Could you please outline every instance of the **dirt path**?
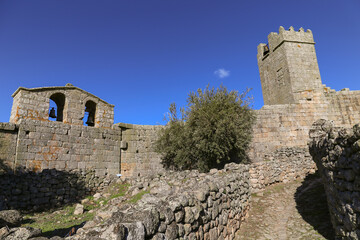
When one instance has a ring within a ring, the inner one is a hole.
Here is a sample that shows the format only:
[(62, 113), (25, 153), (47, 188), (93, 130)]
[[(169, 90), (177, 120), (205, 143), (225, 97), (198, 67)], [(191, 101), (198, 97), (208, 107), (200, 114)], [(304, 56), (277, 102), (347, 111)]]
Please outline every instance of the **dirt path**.
[(278, 184), (268, 187), (263, 193), (253, 194), (252, 199), (252, 203), (248, 218), (241, 226), (237, 236), (236, 240), (251, 239), (261, 240), (264, 239), (283, 240), (302, 239), (306, 240), (313, 239), (333, 239), (333, 232), (328, 211), (324, 190), (319, 178), (315, 174), (307, 177), (303, 182), (297, 181), (285, 184)]

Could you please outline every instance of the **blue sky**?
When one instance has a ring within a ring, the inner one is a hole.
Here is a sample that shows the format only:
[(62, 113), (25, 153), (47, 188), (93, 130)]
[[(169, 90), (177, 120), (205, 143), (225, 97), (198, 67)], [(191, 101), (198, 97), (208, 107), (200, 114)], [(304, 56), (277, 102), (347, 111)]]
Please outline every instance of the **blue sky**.
[(310, 0), (296, 1), (290, 0), (258, 1), (223, 0), (37, 0), (0, 0), (0, 122), (9, 122), (12, 100), (11, 94), (19, 87), (62, 86), (69, 83), (94, 94), (115, 106), (115, 122), (122, 122), (140, 124), (163, 124), (163, 117), (172, 101), (181, 106), (185, 105), (188, 93), (209, 84), (216, 87), (223, 83), (227, 88), (242, 91), (248, 87), (253, 89), (250, 93), (254, 98), (254, 108), (259, 110), (263, 105), (261, 87), (256, 57), (258, 43), (267, 42), (267, 35), (271, 32), (277, 32), (279, 26), (309, 29), (313, 31), (320, 70), (323, 83), (337, 90), (347, 87), (353, 90), (360, 90), (360, 0)]

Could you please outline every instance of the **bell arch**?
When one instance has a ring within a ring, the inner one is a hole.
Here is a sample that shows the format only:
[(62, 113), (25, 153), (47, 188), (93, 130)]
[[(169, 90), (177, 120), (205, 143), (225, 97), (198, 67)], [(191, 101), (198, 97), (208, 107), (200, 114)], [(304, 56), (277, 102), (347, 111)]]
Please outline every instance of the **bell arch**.
[(52, 106), (52, 105), (53, 104), (49, 103), (49, 119), (51, 120), (50, 118), (55, 119), (58, 121), (62, 122), (63, 120), (63, 115), (65, 103), (65, 95), (62, 93), (55, 93), (50, 96), (50, 100), (54, 102), (56, 106)]
[(85, 104), (85, 112), (84, 117), (83, 119), (87, 121), (83, 123), (85, 124), (83, 125), (91, 126), (95, 126), (95, 121), (96, 107), (96, 103), (94, 101), (90, 100), (87, 100)]

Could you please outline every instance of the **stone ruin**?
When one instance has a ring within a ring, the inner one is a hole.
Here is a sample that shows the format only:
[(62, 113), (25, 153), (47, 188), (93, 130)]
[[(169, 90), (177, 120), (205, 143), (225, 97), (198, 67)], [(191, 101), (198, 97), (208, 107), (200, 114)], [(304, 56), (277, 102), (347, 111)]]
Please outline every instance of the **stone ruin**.
[[(97, 176), (113, 175), (120, 174), (124, 177), (133, 177), (147, 175), (163, 171), (159, 154), (154, 152), (152, 146), (157, 136), (157, 130), (163, 126), (136, 125), (121, 123), (114, 124), (114, 106), (91, 94), (70, 84), (63, 87), (47, 87), (30, 89), (21, 87), (13, 94), (13, 104), (9, 123), (0, 123), (0, 162), (9, 169), (27, 169), (33, 171), (41, 171), (45, 169), (70, 170), (94, 170)], [(294, 161), (294, 165), (305, 165), (304, 169), (314, 168), (307, 148), (308, 132), (313, 122), (320, 118), (331, 120), (337, 125), (348, 127), (360, 120), (360, 91), (352, 91), (345, 89), (337, 92), (322, 84), (315, 51), (313, 35), (310, 30), (295, 31), (292, 27), (287, 31), (281, 26), (278, 33), (269, 33), (268, 44), (259, 44), (257, 57), (265, 105), (260, 110), (256, 110), (257, 120), (254, 127), (254, 135), (249, 155), (251, 161), (260, 164), (278, 161), (277, 166)], [(50, 108), (50, 102), (54, 103)]]
[(298, 153), (309, 157), (307, 143), (309, 139), (308, 134), (313, 122), (321, 118), (334, 121), (337, 126), (349, 127), (360, 121), (360, 91), (351, 91), (346, 88), (340, 91), (336, 91), (322, 84), (315, 51), (313, 35), (310, 30), (304, 31), (301, 27), (297, 32), (291, 26), (289, 30), (279, 27), (279, 33), (269, 33), (268, 38), (268, 44), (259, 43), (257, 57), (265, 106), (256, 111), (257, 121), (253, 129), (254, 133), (252, 147), (249, 154), (254, 162), (261, 162), (265, 160), (273, 160), (279, 150), (289, 149), (287, 155), (294, 155), (293, 149), (303, 149)]
[[(9, 123), (0, 123), (0, 158), (2, 163), (10, 169), (26, 169), (34, 171), (41, 171), (45, 169), (72, 170), (77, 169), (81, 170), (92, 169), (99, 176), (120, 174), (124, 177), (132, 177), (152, 174), (163, 171), (159, 154), (154, 152), (152, 145), (157, 138), (157, 130), (163, 126), (136, 125), (121, 123), (114, 124), (114, 106), (91, 94), (70, 84), (63, 87), (47, 87), (30, 89), (21, 87), (13, 94), (13, 104)], [(269, 33), (268, 44), (259, 44), (257, 57), (265, 105), (260, 110), (256, 110), (257, 119), (254, 129), (254, 136), (249, 155), (252, 161), (260, 164), (265, 161), (300, 161), (304, 159), (308, 168), (312, 163), (307, 147), (308, 132), (313, 122), (320, 118), (334, 121), (336, 125), (349, 127), (360, 120), (360, 91), (352, 91), (345, 89), (337, 92), (322, 84), (315, 51), (313, 35), (310, 30), (305, 31), (301, 28), (296, 32), (292, 27), (287, 31), (281, 26), (278, 33)], [(54, 104), (50, 108), (51, 100)]]
[[(28, 89), (20, 87), (13, 95), (14, 100), (9, 123), (0, 123), (0, 170), (4, 172), (31, 172), (25, 179), (30, 179), (28, 184), (15, 180), (8, 183), (12, 186), (1, 185), (0, 192), (6, 193), (13, 189), (4, 199), (0, 199), (0, 208), (28, 208), (35, 205), (58, 205), (74, 200), (72, 196), (89, 193), (105, 186), (110, 182), (111, 178), (120, 174), (122, 178), (146, 177), (164, 171), (160, 157), (153, 149), (153, 144), (156, 140), (158, 130), (164, 126), (137, 125), (122, 123), (114, 123), (114, 106), (95, 96), (70, 84), (63, 87), (49, 87)], [(351, 91), (347, 88), (337, 92), (322, 84), (314, 46), (315, 42), (311, 31), (279, 28), (279, 33), (269, 33), (268, 44), (259, 44), (257, 56), (265, 104), (260, 110), (256, 110), (257, 120), (253, 128), (254, 134), (249, 156), (253, 163), (247, 168), (248, 173), (243, 181), (248, 183), (252, 192), (261, 191), (266, 186), (279, 182), (284, 182), (303, 177), (316, 169), (308, 149), (309, 131), (313, 122), (320, 118), (333, 121), (337, 126), (348, 127), (360, 121), (360, 91)], [(64, 187), (62, 180), (64, 173), (70, 183)], [(248, 190), (242, 201), (250, 201)], [(230, 185), (224, 181), (224, 187)], [(241, 211), (241, 217), (247, 212)], [(33, 186), (31, 182), (39, 183)], [(20, 200), (26, 198), (26, 203)]]
[[(84, 116), (87, 116), (86, 125), (101, 128), (111, 128), (113, 124), (114, 112), (114, 106), (95, 96), (79, 88), (75, 87), (71, 84), (66, 84), (66, 87), (45, 87), (28, 89), (28, 88), (19, 87), (13, 94), (13, 104), (10, 119), (10, 123), (18, 124), (23, 119), (27, 119), (43, 121), (47, 122), (51, 118), (57, 119), (56, 121), (73, 125), (83, 125)], [(49, 103), (51, 99), (57, 105), (49, 110)], [(51, 112), (53, 115), (49, 116)]]
[(21, 87), (15, 91), (11, 115), (9, 123), (0, 123), (0, 198), (0, 209), (26, 209), (39, 210), (51, 207), (56, 207), (73, 202), (102, 189), (111, 183), (119, 174), (124, 178), (146, 175), (157, 172), (162, 169), (159, 156), (153, 152), (151, 145), (155, 140), (158, 126), (141, 126), (129, 124), (113, 123), (114, 111), (114, 106), (91, 94), (70, 84), (63, 87), (49, 87), (28, 89)]
[(334, 228), (337, 239), (360, 239), (360, 145), (360, 125), (356, 124), (351, 128), (343, 128), (335, 127), (332, 121), (328, 121), (321, 119), (314, 123), (309, 133), (311, 140), (309, 144), (310, 152), (318, 168), (324, 184), (332, 224)]
[(91, 94), (70, 84), (63, 87), (47, 87), (30, 89), (21, 87), (13, 94), (13, 104), (9, 123), (0, 123), (0, 161), (7, 170), (17, 170), (26, 169), (31, 171), (40, 172), (45, 169), (70, 170), (95, 170), (97, 176), (113, 175), (120, 174), (125, 177), (137, 176), (157, 171), (160, 166), (160, 160), (150, 147), (156, 136), (156, 132), (159, 126), (142, 126), (118, 123), (114, 125), (114, 106)]

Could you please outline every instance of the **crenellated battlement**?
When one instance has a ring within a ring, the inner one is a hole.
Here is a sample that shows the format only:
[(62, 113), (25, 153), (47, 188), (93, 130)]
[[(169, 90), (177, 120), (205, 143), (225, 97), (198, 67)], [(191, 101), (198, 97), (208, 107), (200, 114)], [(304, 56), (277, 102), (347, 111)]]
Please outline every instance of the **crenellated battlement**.
[(322, 86), (315, 50), (315, 43), (313, 37), (312, 31), (308, 29), (306, 33), (302, 27), (296, 32), (292, 26), (287, 31), (281, 26), (278, 33), (273, 32), (268, 35), (268, 44), (262, 43), (258, 45), (258, 54), (257, 56), (262, 86), (265, 105), (283, 104), (296, 103), (305, 99), (311, 99), (307, 93), (320, 90)]
[(273, 32), (271, 32), (268, 36), (268, 45), (263, 43), (259, 44), (258, 47), (258, 57), (264, 57), (268, 54), (275, 51), (279, 46), (285, 42), (304, 43), (311, 44), (315, 44), (313, 37), (312, 31), (309, 29), (307, 29), (306, 33), (302, 27), (297, 31), (296, 32), (292, 26), (288, 29), (290, 30), (285, 30), (283, 26), (279, 26), (279, 33)]

